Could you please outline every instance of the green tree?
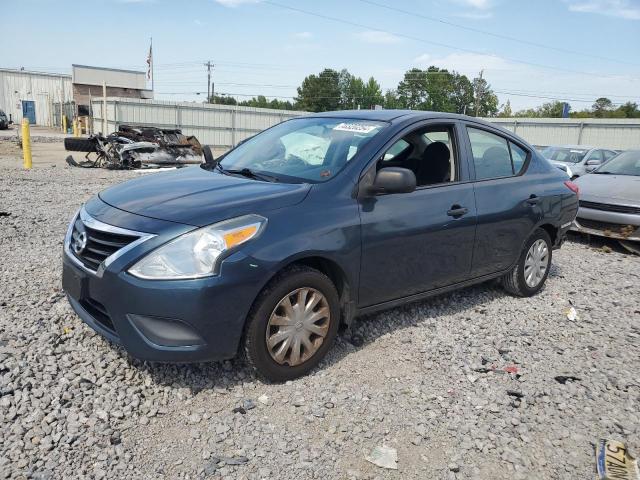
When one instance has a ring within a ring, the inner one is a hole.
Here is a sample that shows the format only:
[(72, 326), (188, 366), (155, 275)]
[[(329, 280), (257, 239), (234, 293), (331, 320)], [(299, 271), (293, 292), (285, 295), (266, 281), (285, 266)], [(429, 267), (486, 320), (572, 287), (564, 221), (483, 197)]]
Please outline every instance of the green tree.
[(630, 101), (620, 106), (617, 110), (623, 113), (626, 118), (640, 118), (640, 111), (637, 103)]
[(613, 110), (613, 105), (611, 100), (605, 97), (599, 97), (595, 102), (592, 107), (594, 116), (598, 118), (601, 118), (609, 116), (608, 114)]
[(237, 105), (238, 103), (236, 99), (234, 97), (230, 96), (224, 96), (214, 95), (209, 98), (209, 102), (207, 103), (212, 103), (222, 105)]
[(475, 96), (473, 106), (473, 114), (475, 115), (477, 110), (477, 116), (482, 117), (489, 117), (494, 116), (498, 111), (498, 97), (495, 95), (486, 79), (477, 77), (473, 81)]
[(545, 103), (540, 107), (538, 109), (538, 116), (544, 118), (562, 118), (563, 111), (564, 107), (564, 102), (556, 101)]
[(400, 101), (396, 90), (387, 90), (384, 96), (384, 100), (383, 105), (385, 109), (400, 109), (405, 108), (403, 104)]
[(501, 110), (498, 114), (498, 117), (506, 118), (510, 118), (513, 116), (513, 112), (511, 107), (510, 100), (507, 100), (505, 104), (503, 105)]
[(428, 80), (425, 72), (417, 68), (413, 68), (404, 74), (404, 79), (398, 85), (397, 90), (397, 97), (398, 103), (401, 108), (416, 109), (423, 109), (425, 103), (427, 98), (427, 86)]
[(467, 76), (453, 72), (452, 82), (453, 86), (452, 100), (454, 108), (451, 112), (461, 114), (473, 114), (474, 92), (473, 85)]
[(295, 100), (297, 109), (315, 112), (331, 111), (339, 109), (343, 99), (341, 89), (341, 74), (332, 69), (325, 69), (317, 75), (312, 74), (306, 77), (297, 89), (298, 95)]

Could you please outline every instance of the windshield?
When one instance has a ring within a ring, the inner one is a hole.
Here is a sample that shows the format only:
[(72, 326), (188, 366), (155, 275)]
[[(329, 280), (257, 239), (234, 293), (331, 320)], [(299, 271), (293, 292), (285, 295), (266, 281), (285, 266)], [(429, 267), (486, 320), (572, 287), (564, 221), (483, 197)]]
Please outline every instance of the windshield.
[(615, 157), (594, 171), (593, 173), (602, 174), (612, 174), (625, 175), (640, 176), (640, 151), (627, 151), (629, 152), (624, 152)]
[(368, 142), (387, 124), (383, 122), (358, 120), (339, 118), (303, 118), (284, 122), (255, 136), (228, 153), (219, 161), (224, 171), (240, 171), (247, 168), (253, 173), (270, 175), (279, 181), (299, 181), (315, 183), (327, 181), (335, 176), (356, 154)]
[(550, 160), (553, 160), (565, 163), (580, 163), (588, 151), (589, 150), (560, 147), (547, 147), (541, 152), (544, 157)]

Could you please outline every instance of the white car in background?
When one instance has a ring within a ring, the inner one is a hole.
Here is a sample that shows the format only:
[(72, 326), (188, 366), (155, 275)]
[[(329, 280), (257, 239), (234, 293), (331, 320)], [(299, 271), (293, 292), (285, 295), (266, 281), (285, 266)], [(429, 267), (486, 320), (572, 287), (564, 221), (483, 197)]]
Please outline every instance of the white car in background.
[[(571, 179), (581, 176), (592, 171), (618, 154), (615, 150), (605, 149), (581, 145), (563, 145), (561, 146), (550, 146), (541, 150), (541, 154), (555, 165), (568, 173)], [(562, 168), (562, 165), (566, 165), (567, 169)]]
[(569, 165), (565, 163), (553, 160), (549, 160), (550, 163), (558, 168), (567, 174), (568, 178), (574, 178), (573, 172)]

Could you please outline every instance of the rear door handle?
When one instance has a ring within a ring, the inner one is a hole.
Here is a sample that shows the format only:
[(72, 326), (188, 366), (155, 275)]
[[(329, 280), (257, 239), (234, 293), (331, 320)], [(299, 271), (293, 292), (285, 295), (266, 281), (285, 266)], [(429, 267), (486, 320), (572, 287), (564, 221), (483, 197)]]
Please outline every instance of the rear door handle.
[(453, 205), (450, 210), (447, 211), (447, 215), (456, 218), (460, 217), (468, 213), (468, 209), (459, 205)]
[(525, 201), (531, 206), (536, 205), (539, 203), (540, 203), (540, 198), (533, 194)]

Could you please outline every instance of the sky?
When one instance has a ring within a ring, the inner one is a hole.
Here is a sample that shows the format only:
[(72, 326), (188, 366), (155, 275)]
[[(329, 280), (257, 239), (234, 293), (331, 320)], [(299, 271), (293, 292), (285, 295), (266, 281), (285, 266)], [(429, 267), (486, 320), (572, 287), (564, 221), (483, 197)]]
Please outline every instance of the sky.
[(570, 101), (573, 111), (589, 107), (597, 97), (606, 96), (616, 104), (632, 101), (640, 103), (640, 0), (181, 0), (4, 0), (2, 17), (3, 45), (0, 49), (0, 67), (70, 73), (72, 64), (146, 70), (146, 61), (152, 36), (156, 98), (164, 100), (203, 101), (207, 90), (206, 60), (214, 64), (212, 77), (216, 92), (247, 98), (258, 94), (285, 99), (296, 96), (296, 88), (307, 74), (320, 72), (323, 68), (346, 69), (364, 79), (374, 75), (385, 90), (395, 88), (407, 69), (433, 65), (458, 71), (472, 78), (482, 71), (503, 105), (508, 99), (515, 111), (555, 100)]

